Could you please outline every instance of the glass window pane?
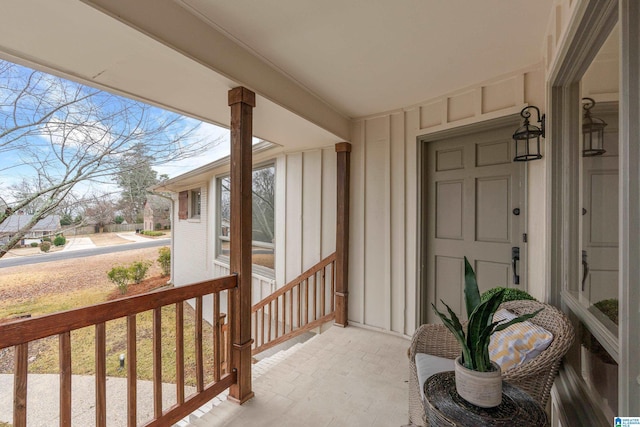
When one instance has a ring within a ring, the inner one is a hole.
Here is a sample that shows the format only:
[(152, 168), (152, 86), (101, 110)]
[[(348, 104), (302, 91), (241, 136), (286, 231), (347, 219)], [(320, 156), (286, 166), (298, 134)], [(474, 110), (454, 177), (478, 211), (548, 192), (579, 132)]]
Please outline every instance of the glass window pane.
[(618, 364), (610, 356), (594, 336), (590, 334), (588, 330), (582, 327), (581, 336), (581, 356), (582, 376), (587, 386), (591, 391), (596, 399), (602, 402), (601, 407), (609, 419), (613, 418), (618, 411)]
[[(272, 269), (274, 268), (274, 258), (275, 218), (274, 214), (275, 196), (275, 167), (271, 165), (254, 170), (252, 178), (252, 258), (253, 264)], [(219, 204), (220, 208), (219, 235), (219, 255), (229, 256), (230, 243), (230, 235), (229, 235), (231, 219), (230, 214), (230, 177), (219, 178)]]

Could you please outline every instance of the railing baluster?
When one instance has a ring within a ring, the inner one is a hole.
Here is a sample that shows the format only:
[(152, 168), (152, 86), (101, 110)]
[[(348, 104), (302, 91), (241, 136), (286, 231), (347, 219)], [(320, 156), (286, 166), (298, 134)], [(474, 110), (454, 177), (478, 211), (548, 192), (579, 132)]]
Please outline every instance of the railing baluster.
[(275, 305), (274, 316), (273, 316), (275, 323), (275, 338), (278, 338), (279, 334), (278, 332), (279, 330), (279, 318), (278, 314), (279, 308), (279, 298), (275, 300)]
[(271, 341), (272, 319), (273, 312), (272, 310), (273, 302), (271, 301), (270, 300), (269, 305), (268, 314), (269, 312), (268, 319), (268, 340)]
[(294, 296), (293, 294), (294, 290), (293, 287), (290, 291), (289, 306), (289, 317), (290, 325), (289, 332), (293, 331), (293, 327), (294, 319), (293, 314)]
[(28, 343), (24, 343), (15, 346), (14, 373), (14, 397), (13, 420), (13, 427), (26, 427), (27, 415), (27, 387), (28, 365)]
[[(174, 305), (176, 312), (176, 362), (185, 357), (179, 355), (184, 338), (179, 336), (184, 330), (184, 301), (212, 293), (219, 303), (219, 293), (237, 286), (237, 276), (228, 276), (190, 285), (135, 296), (58, 313), (0, 324), (0, 349), (13, 347), (15, 355), (13, 394), (13, 427), (23, 427), (27, 426), (27, 392), (29, 343), (39, 339), (57, 336), (59, 341), (59, 412), (50, 415), (59, 417), (59, 425), (66, 426), (71, 424), (72, 408), (71, 331), (94, 326), (95, 378), (95, 426), (112, 425), (113, 419), (107, 420), (106, 383), (106, 322), (126, 318), (126, 323), (127, 425), (131, 427), (137, 424), (137, 346), (136, 326), (137, 314), (152, 311), (153, 324), (152, 328), (153, 396), (154, 412), (153, 419), (144, 421), (150, 425), (172, 425), (214, 397), (232, 386), (236, 376), (222, 373), (223, 362), (217, 363), (218, 374), (214, 374), (220, 380), (208, 385), (198, 394), (187, 400), (177, 389), (177, 404), (162, 413), (162, 308)], [(220, 320), (219, 324), (218, 337), (222, 344), (218, 343), (219, 358), (228, 360), (231, 348), (224, 320), (225, 314), (219, 314), (219, 307), (214, 309)], [(176, 380), (181, 386), (184, 394), (184, 373), (177, 367)]]
[(262, 346), (265, 342), (264, 338), (265, 334), (265, 311), (263, 307), (261, 311), (260, 309), (261, 317), (260, 315), (261, 323), (260, 328), (261, 334), (260, 333), (261, 338), (260, 343)]
[(175, 359), (176, 367), (176, 400), (178, 404), (183, 404), (185, 399), (184, 388), (185, 375), (184, 374), (184, 306), (182, 302), (175, 303), (176, 331), (176, 361)]
[(63, 333), (59, 334), (59, 370), (60, 382), (59, 387), (60, 397), (59, 401), (60, 409), (60, 420), (59, 424), (61, 427), (71, 425), (71, 398), (72, 382), (71, 359), (71, 347), (70, 332), (68, 331)]
[(214, 321), (213, 330), (213, 338), (214, 380), (216, 382), (220, 381), (221, 371), (221, 330), (220, 307), (220, 301), (218, 293), (213, 293), (213, 317)]
[(305, 284), (305, 306), (304, 304), (305, 310), (305, 315), (306, 321), (305, 319), (305, 324), (309, 324), (309, 279), (306, 279)]
[(202, 343), (203, 335), (203, 315), (202, 296), (196, 298), (195, 328), (195, 348), (196, 370), (196, 383), (198, 394), (204, 389), (204, 377), (203, 354), (203, 347)]
[(95, 325), (95, 382), (96, 392), (95, 396), (96, 400), (96, 427), (106, 427), (106, 324), (103, 322)]
[(137, 351), (136, 347), (137, 343), (136, 322), (136, 314), (127, 316), (127, 355), (128, 361), (126, 365), (127, 367), (127, 388), (128, 410), (128, 427), (134, 427), (137, 425)]
[(324, 274), (322, 277), (322, 281), (320, 284), (320, 316), (324, 316), (325, 311), (327, 306), (326, 305), (326, 300), (327, 286), (325, 281)]
[(336, 278), (335, 269), (335, 261), (330, 264), (331, 268), (331, 292), (330, 300), (331, 308), (330, 306), (332, 313), (335, 309), (335, 276)]
[(154, 418), (157, 419), (161, 417), (162, 413), (162, 355), (161, 338), (162, 334), (161, 321), (161, 308), (155, 308), (153, 311), (153, 362), (153, 388)]
[(282, 296), (283, 301), (282, 310), (282, 335), (285, 335), (286, 333), (286, 295), (288, 294), (284, 293)]
[(299, 329), (301, 326), (301, 316), (302, 310), (301, 312), (302, 297), (301, 299), (302, 293), (302, 283), (304, 282), (300, 282), (296, 289), (297, 289), (297, 306), (296, 310), (297, 314), (297, 324)]
[(317, 315), (317, 304), (318, 300), (317, 295), (318, 288), (317, 287), (317, 282), (318, 281), (314, 280), (313, 285), (313, 320), (315, 320), (318, 318)]

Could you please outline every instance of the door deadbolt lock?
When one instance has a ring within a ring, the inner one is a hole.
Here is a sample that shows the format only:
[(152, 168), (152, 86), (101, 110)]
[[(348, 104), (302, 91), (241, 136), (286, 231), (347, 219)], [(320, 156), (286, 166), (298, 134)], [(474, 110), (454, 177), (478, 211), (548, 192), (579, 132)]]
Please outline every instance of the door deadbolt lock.
[(517, 216), (520, 215), (520, 209), (518, 208), (514, 208), (512, 212), (513, 212), (513, 214)]

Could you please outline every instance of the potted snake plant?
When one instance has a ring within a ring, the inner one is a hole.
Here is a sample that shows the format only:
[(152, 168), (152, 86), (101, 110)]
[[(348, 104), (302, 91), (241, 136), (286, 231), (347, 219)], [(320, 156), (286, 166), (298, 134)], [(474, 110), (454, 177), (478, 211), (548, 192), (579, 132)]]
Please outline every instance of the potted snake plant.
[(501, 402), (502, 396), (502, 383), (500, 367), (490, 360), (489, 353), (490, 338), (493, 333), (503, 330), (512, 325), (534, 317), (540, 310), (530, 314), (525, 314), (508, 321), (493, 321), (493, 316), (502, 301), (504, 289), (499, 290), (491, 295), (488, 299), (482, 302), (477, 284), (475, 272), (465, 256), (465, 286), (464, 293), (468, 322), (465, 328), (457, 316), (449, 306), (442, 301), (449, 313), (449, 317), (438, 310), (436, 306), (432, 303), (433, 309), (460, 344), (463, 353), (455, 360), (455, 372), (456, 388), (461, 397), (474, 405), (487, 408), (498, 406)]

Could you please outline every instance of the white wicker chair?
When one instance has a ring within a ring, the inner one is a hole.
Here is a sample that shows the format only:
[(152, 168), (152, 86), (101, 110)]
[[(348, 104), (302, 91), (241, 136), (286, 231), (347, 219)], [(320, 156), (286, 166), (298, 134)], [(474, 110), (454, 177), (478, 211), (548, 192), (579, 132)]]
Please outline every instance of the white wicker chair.
[[(549, 347), (533, 360), (523, 365), (504, 372), (502, 376), (504, 380), (518, 387), (526, 392), (531, 396), (544, 408), (549, 398), (551, 388), (558, 371), (562, 358), (568, 350), (574, 339), (574, 329), (567, 317), (553, 306), (535, 301), (523, 300), (505, 302), (500, 306), (518, 315), (530, 313), (543, 307), (541, 312), (529, 321), (538, 325), (551, 332), (554, 338)], [(409, 422), (413, 425), (424, 426), (428, 424), (419, 389), (415, 357), (417, 353), (424, 353), (445, 358), (454, 359), (460, 355), (461, 351), (458, 343), (451, 332), (443, 324), (427, 324), (422, 326), (414, 333), (409, 351), (410, 366), (409, 385)]]

